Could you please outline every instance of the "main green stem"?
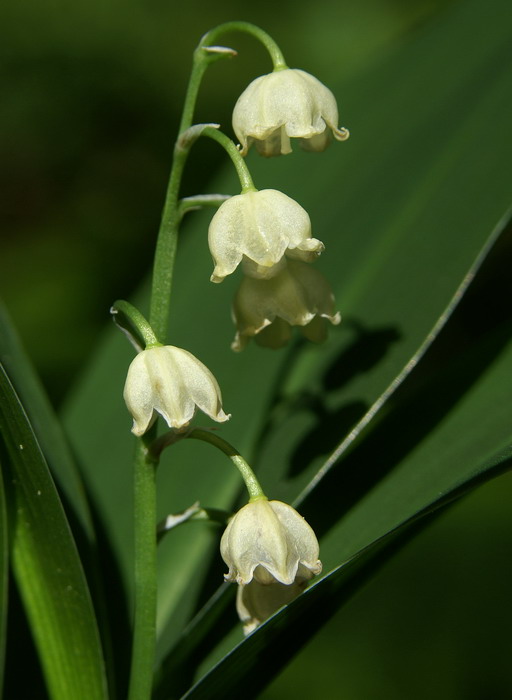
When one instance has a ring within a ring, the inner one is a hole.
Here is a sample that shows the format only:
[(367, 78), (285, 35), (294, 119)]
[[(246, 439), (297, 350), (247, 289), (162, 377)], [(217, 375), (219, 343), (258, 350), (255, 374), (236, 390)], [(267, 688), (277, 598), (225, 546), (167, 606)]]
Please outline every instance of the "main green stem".
[(156, 464), (146, 448), (152, 430), (138, 442), (135, 459), (134, 488), (135, 550), (135, 601), (133, 651), (128, 700), (149, 700), (152, 691), (155, 643), (156, 635), (156, 606), (157, 594), (156, 571), (156, 546), (157, 542), (156, 531), (156, 490), (155, 486)]
[[(182, 176), (190, 148), (182, 149), (177, 146), (174, 151), (174, 157), (163, 210), (154, 259), (153, 276), (149, 321), (158, 339), (165, 339), (169, 316), (174, 261), (176, 252), (180, 219), (178, 205), (179, 190)], [(216, 27), (205, 34), (194, 52), (192, 69), (184, 104), (179, 130), (179, 136), (192, 125), (194, 110), (200, 85), (205, 72), (210, 63), (218, 59), (220, 54), (208, 53), (208, 47), (213, 45), (222, 34), (233, 32), (242, 32), (250, 34), (260, 41), (268, 51), (273, 63), (274, 71), (288, 68), (282, 53), (273, 38), (257, 26), (247, 22), (227, 22)]]
[[(148, 700), (151, 696), (156, 639), (157, 587), (156, 582), (156, 498), (155, 475), (156, 463), (146, 448), (156, 438), (156, 428), (152, 428), (139, 442), (135, 455), (134, 502), (135, 540), (135, 613), (129, 693), (129, 700)], [(174, 150), (174, 157), (165, 199), (155, 252), (149, 318), (149, 324), (158, 341), (165, 342), (169, 317), (174, 262), (176, 253), (180, 220), (178, 201), (181, 180), (190, 149), (191, 143), (184, 148), (179, 144), (179, 137)], [(241, 31), (252, 35), (264, 44), (269, 52), (276, 70), (287, 68), (284, 59), (278, 47), (268, 34), (254, 25), (243, 22), (230, 22), (215, 28), (205, 35), (194, 52), (192, 71), (185, 100), (179, 131), (179, 135), (191, 127), (198, 91), (205, 71), (209, 64), (225, 54), (208, 50), (220, 34), (232, 31)], [(264, 498), (257, 482), (250, 487), (251, 498)], [(250, 181), (246, 179), (242, 186), (252, 190)], [(248, 473), (246, 482), (249, 488), (251, 481)], [(238, 173), (244, 170), (238, 166)]]

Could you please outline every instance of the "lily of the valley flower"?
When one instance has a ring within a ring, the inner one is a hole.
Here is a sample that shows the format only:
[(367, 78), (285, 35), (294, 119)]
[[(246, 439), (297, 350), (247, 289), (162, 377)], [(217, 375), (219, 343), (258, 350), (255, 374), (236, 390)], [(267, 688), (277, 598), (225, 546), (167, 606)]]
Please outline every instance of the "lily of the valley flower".
[(248, 503), (238, 511), (230, 521), (222, 537), (220, 546), (222, 558), (229, 567), (229, 572), (225, 576), (226, 580), (236, 582), (244, 586), (254, 581), (266, 585), (277, 582), (289, 586), (298, 581), (307, 581), (320, 572), (322, 567), (319, 557), (319, 545), (314, 532), (302, 516), (290, 506), (280, 501), (268, 501), (265, 497)]
[(259, 345), (275, 348), (281, 347), (289, 341), (292, 331), (292, 326), (298, 326), (306, 337), (314, 342), (322, 342), (327, 335), (326, 320), (335, 325), (341, 321), (340, 314), (334, 311), (334, 295), (325, 277), (313, 267), (299, 261), (288, 261), (285, 267), (270, 279), (256, 279), (249, 277), (244, 277), (234, 299), (233, 308), (233, 317), (238, 330), (231, 348), (236, 351), (242, 350), (253, 336)]
[(313, 76), (301, 70), (285, 68), (255, 79), (242, 94), (236, 103), (233, 114), (233, 128), (241, 145), (241, 152), (244, 156), (253, 142), (260, 153), (265, 156), (274, 156), (291, 152), (290, 137), (299, 138), (301, 147), (311, 151), (323, 151), (333, 138), (342, 141), (348, 139), (349, 133), (347, 129), (338, 127), (338, 111), (335, 98), (331, 91)]
[(124, 398), (127, 406), (134, 419), (132, 431), (137, 436), (143, 435), (152, 425), (158, 412), (164, 418), (169, 427), (179, 429), (188, 425), (198, 408), (214, 420), (220, 422), (228, 420), (230, 416), (224, 413), (219, 385), (207, 367), (188, 351), (174, 346), (154, 346), (141, 351), (134, 359), (129, 368), (124, 390)]
[(237, 613), (244, 627), (244, 634), (248, 634), (282, 607), (290, 603), (304, 591), (308, 580), (297, 578), (293, 584), (287, 585), (277, 582), (269, 584), (262, 584), (253, 579), (249, 584), (238, 586), (236, 602)]
[(311, 261), (319, 255), (324, 247), (320, 241), (311, 237), (311, 222), (308, 214), (297, 202), (279, 191), (271, 189), (257, 191), (248, 191), (232, 197), (221, 205), (213, 217), (209, 227), (209, 246), (215, 265), (211, 280), (215, 282), (220, 282), (235, 270), (243, 260), (246, 274), (259, 278), (265, 278), (278, 272), (283, 256), (286, 255), (306, 261)]

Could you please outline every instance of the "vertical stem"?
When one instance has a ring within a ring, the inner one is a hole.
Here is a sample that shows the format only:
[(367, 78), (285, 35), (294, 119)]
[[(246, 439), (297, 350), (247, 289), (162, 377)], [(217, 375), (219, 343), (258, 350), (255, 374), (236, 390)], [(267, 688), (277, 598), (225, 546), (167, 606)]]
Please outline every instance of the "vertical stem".
[[(147, 446), (155, 437), (156, 429), (151, 431), (138, 442), (135, 459), (134, 500), (135, 535), (135, 613), (129, 695), (129, 700), (149, 700), (151, 695), (156, 637), (156, 609), (157, 599), (156, 576), (156, 515), (155, 462), (148, 453)], [(172, 280), (180, 220), (178, 205), (179, 191), (184, 167), (191, 147), (181, 148), (178, 143), (174, 150), (174, 156), (163, 210), (154, 259), (149, 324), (158, 340), (165, 343), (170, 310)], [(243, 22), (234, 22), (221, 25), (205, 35), (194, 53), (193, 64), (179, 129), (179, 135), (191, 126), (198, 92), (204, 72), (210, 63), (217, 58), (204, 48), (224, 31), (243, 31), (251, 34), (260, 40), (269, 51), (276, 71), (287, 67), (278, 47), (268, 34), (254, 25)], [(263, 497), (260, 488), (244, 467), (245, 463), (235, 455), (234, 460), (245, 476), (251, 496), (255, 498)], [(237, 170), (242, 174), (243, 186), (252, 189), (251, 185), (239, 163)]]
[(135, 460), (134, 489), (135, 551), (135, 609), (132, 660), (129, 691), (129, 700), (149, 700), (152, 692), (154, 659), (156, 636), (156, 610), (157, 600), (156, 571), (156, 513), (155, 462), (149, 457), (144, 438), (138, 441)]
[[(128, 700), (149, 700), (152, 692), (156, 637), (157, 587), (156, 548), (156, 495), (155, 472), (157, 463), (148, 452), (147, 445), (157, 436), (155, 427), (138, 441), (134, 462), (135, 589), (135, 605), (132, 653)], [(176, 147), (158, 236), (154, 262), (149, 323), (158, 339), (165, 342), (170, 308), (171, 288), (179, 225), (178, 197), (182, 174), (189, 150)], [(191, 125), (195, 102), (202, 77), (209, 59), (196, 50), (181, 122), (180, 133)]]
[[(178, 205), (179, 191), (183, 172), (190, 148), (180, 148), (176, 146), (174, 150), (174, 156), (157, 241), (153, 270), (149, 322), (158, 338), (165, 342), (170, 311), (171, 292), (174, 263), (176, 253), (180, 220)], [(195, 49), (192, 70), (185, 99), (179, 131), (179, 135), (191, 126), (197, 96), (203, 75), (211, 59), (203, 51)]]

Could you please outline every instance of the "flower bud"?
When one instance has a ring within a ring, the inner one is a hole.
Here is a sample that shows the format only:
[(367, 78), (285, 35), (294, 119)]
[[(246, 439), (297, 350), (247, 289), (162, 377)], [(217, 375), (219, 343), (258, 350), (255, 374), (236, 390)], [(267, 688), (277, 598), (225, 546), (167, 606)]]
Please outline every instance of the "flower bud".
[(255, 337), (256, 342), (261, 345), (273, 348), (280, 348), (289, 341), (292, 331), (291, 326), (299, 326), (303, 334), (312, 342), (322, 342), (327, 335), (326, 320), (335, 325), (341, 321), (340, 314), (334, 312), (334, 295), (325, 277), (313, 267), (304, 263), (292, 260), (276, 275), (270, 279), (256, 279), (249, 277), (244, 277), (234, 299), (233, 308), (233, 318), (238, 330), (232, 345), (232, 350), (239, 351), (245, 347), (251, 337)]
[(124, 390), (124, 397), (127, 407), (134, 419), (132, 431), (137, 436), (143, 435), (152, 425), (158, 412), (164, 418), (170, 428), (180, 429), (188, 425), (198, 408), (215, 421), (222, 422), (229, 419), (222, 409), (222, 400), (219, 385), (207, 367), (188, 351), (174, 346), (155, 346), (141, 351), (134, 359), (129, 368)]
[(209, 246), (215, 265), (211, 280), (215, 282), (220, 282), (235, 270), (242, 260), (247, 264), (246, 273), (255, 277), (268, 277), (277, 272), (279, 268), (275, 268), (281, 261), (285, 254), (310, 262), (325, 248), (321, 242), (311, 237), (311, 222), (308, 214), (296, 201), (276, 190), (268, 189), (259, 191), (250, 191), (234, 196), (222, 204), (213, 217), (209, 229)]
[(247, 87), (238, 100), (235, 106), (232, 119), (234, 131), (240, 142), (242, 155), (246, 155), (253, 141), (258, 151), (265, 156), (275, 156), (291, 152), (290, 137), (299, 138), (301, 147), (306, 150), (321, 151), (327, 147), (333, 137), (340, 141), (348, 139), (349, 133), (345, 128), (338, 128), (338, 111), (335, 98), (331, 91), (313, 76), (301, 70), (286, 68), (257, 78)]
[(291, 506), (279, 501), (271, 501), (264, 498), (250, 502), (236, 513), (230, 521), (222, 537), (220, 546), (222, 558), (229, 567), (229, 571), (225, 577), (227, 581), (235, 581), (244, 586), (254, 581), (263, 584), (271, 584), (277, 582), (289, 586), (298, 581), (307, 581), (321, 571), (318, 542), (314, 532), (305, 520)]

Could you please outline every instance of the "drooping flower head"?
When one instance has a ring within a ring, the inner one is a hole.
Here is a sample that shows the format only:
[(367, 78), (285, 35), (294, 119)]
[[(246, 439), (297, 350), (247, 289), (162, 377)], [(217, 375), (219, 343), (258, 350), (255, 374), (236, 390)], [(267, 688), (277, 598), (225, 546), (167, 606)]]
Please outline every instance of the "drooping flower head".
[(285, 68), (255, 79), (242, 94), (235, 105), (232, 121), (235, 133), (240, 142), (243, 156), (254, 142), (258, 151), (265, 156), (274, 156), (291, 153), (290, 138), (298, 138), (303, 149), (313, 151), (323, 151), (333, 138), (341, 141), (348, 139), (349, 133), (347, 129), (338, 127), (338, 110), (335, 98), (331, 91), (313, 76), (301, 70)]
[(293, 584), (298, 580), (308, 580), (321, 571), (318, 542), (313, 530), (297, 511), (287, 504), (279, 501), (268, 501), (266, 497), (250, 502), (239, 510), (230, 521), (221, 539), (221, 554), (230, 571), (225, 575), (226, 581), (233, 581), (245, 586), (254, 580), (262, 584), (280, 583), (288, 586)]
[(208, 237), (210, 249), (215, 265), (211, 280), (220, 283), (225, 277), (233, 272), (243, 260), (245, 274), (259, 278), (264, 278), (277, 274), (280, 265), (284, 265), (283, 255), (306, 261), (312, 261), (321, 253), (324, 247), (320, 241), (311, 237), (311, 222), (308, 214), (297, 202), (279, 191), (271, 189), (257, 191), (248, 191), (232, 197), (221, 205), (211, 220)]
[(207, 367), (188, 351), (174, 346), (158, 346), (145, 349), (136, 356), (129, 367), (124, 390), (124, 397), (127, 407), (134, 418), (132, 432), (138, 436), (143, 435), (152, 425), (158, 412), (164, 418), (170, 428), (180, 429), (189, 424), (198, 408), (214, 420), (220, 422), (228, 420), (230, 416), (224, 413), (219, 385)]
[(303, 334), (314, 342), (323, 342), (327, 333), (326, 321), (336, 325), (341, 321), (340, 314), (334, 311), (334, 296), (326, 279), (317, 269), (299, 261), (288, 261), (285, 267), (270, 279), (259, 279), (244, 277), (234, 299), (233, 308), (233, 317), (238, 330), (232, 345), (232, 350), (239, 351), (246, 346), (251, 337), (255, 337), (257, 343), (266, 347), (279, 348), (288, 342), (292, 333), (292, 326), (298, 326)]

